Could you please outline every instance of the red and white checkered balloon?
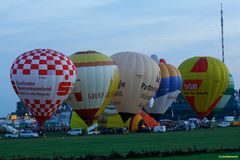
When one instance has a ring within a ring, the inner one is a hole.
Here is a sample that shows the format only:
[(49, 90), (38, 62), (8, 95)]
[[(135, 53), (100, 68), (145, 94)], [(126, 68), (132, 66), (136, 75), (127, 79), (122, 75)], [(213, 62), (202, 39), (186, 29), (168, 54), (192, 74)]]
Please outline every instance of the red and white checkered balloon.
[(61, 53), (50, 49), (36, 49), (24, 53), (15, 59), (12, 65), (10, 73), (11, 81), (13, 87), (16, 93), (25, 105), (33, 114), (41, 128), (44, 122), (51, 117), (61, 104), (70, 94), (74, 86), (76, 79), (75, 66), (68, 57)]

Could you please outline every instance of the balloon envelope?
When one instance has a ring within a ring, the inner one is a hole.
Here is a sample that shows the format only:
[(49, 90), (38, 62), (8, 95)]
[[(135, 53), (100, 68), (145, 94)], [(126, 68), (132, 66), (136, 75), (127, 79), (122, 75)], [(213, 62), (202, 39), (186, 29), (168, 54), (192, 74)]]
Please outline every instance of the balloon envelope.
[(143, 128), (147, 127), (147, 126), (144, 120), (141, 116), (142, 115), (136, 114), (136, 115), (132, 117), (134, 118), (132, 118), (129, 126), (129, 130), (132, 131), (136, 131), (134, 132), (142, 130)]
[(132, 131), (139, 131), (145, 128), (145, 127), (149, 127), (153, 128), (153, 127), (161, 125), (155, 120), (155, 119), (150, 116), (145, 112), (141, 110), (141, 111), (132, 118), (129, 126), (129, 130)]
[(119, 114), (117, 108), (113, 105), (109, 104), (105, 109), (103, 113), (104, 116), (110, 116), (114, 115)]
[(215, 110), (220, 110), (224, 108), (227, 103), (230, 99), (234, 92), (234, 82), (233, 78), (231, 74), (229, 74), (229, 81), (226, 91), (225, 91), (223, 96), (222, 97), (219, 101), (214, 109)]
[(11, 80), (12, 85), (16, 93), (25, 105), (33, 114), (41, 128), (45, 120), (49, 119), (51, 116), (58, 108), (61, 105), (62, 101), (66, 99), (70, 93), (74, 85), (76, 79), (75, 68), (73, 64), (70, 59), (61, 53), (50, 49), (36, 49), (24, 53), (15, 60), (12, 65), (10, 74)]
[(160, 58), (159, 63), (166, 63), (165, 59), (161, 59)]
[(159, 86), (160, 80), (160, 70), (158, 66), (155, 62), (145, 55), (139, 53), (133, 52), (121, 52), (111, 56), (116, 63), (119, 69), (120, 75), (120, 81), (118, 87), (118, 89), (115, 94), (111, 102), (116, 106), (118, 110), (124, 121), (125, 121), (130, 117), (138, 113), (138, 111), (145, 107), (147, 103), (152, 97), (155, 93)]
[(78, 52), (70, 56), (70, 58), (76, 66), (77, 78), (75, 86), (73, 91), (70, 95), (67, 101), (75, 112), (89, 125), (91, 124), (93, 120), (98, 118), (102, 113), (106, 107), (109, 103), (113, 95), (117, 88), (119, 80), (119, 73), (117, 67), (111, 58), (101, 53), (93, 51), (85, 51), (81, 52)]
[(151, 54), (151, 59), (152, 59), (158, 64), (159, 63), (158, 56), (154, 54), (152, 56)]
[(220, 99), (226, 89), (228, 83), (229, 77), (228, 75), (229, 73), (226, 65), (219, 60), (215, 58), (209, 57), (195, 57), (188, 59), (181, 63), (179, 67), (179, 71), (180, 71), (183, 79), (182, 88), (182, 93), (185, 98), (191, 106), (196, 113), (201, 117), (207, 116), (212, 110), (216, 105)]
[(169, 64), (163, 63), (159, 63), (159, 65), (161, 72), (161, 81), (160, 86), (154, 97), (154, 102), (152, 106), (147, 105), (144, 109), (145, 109), (147, 113), (154, 114), (164, 114), (166, 111), (176, 99), (181, 90), (182, 78), (180, 73), (177, 68)]
[(89, 126), (80, 118), (76, 112), (72, 111), (70, 119), (70, 128), (73, 128), (71, 129), (76, 128), (82, 128), (87, 129)]

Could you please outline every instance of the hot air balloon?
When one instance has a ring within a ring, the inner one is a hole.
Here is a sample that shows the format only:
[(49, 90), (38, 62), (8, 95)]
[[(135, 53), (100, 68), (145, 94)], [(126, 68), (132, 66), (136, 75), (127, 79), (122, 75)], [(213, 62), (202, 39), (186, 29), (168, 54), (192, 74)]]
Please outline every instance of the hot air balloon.
[(143, 109), (145, 109), (147, 113), (153, 114), (157, 114), (154, 117), (159, 114), (164, 114), (166, 111), (176, 99), (181, 90), (182, 80), (181, 74), (180, 73), (178, 70), (178, 69), (171, 65), (166, 63), (166, 62), (164, 59), (165, 63), (161, 62), (160, 61), (159, 65), (161, 72), (161, 81), (160, 86), (154, 97), (154, 102), (152, 106), (147, 106)]
[(112, 54), (112, 58), (116, 63), (119, 69), (120, 75), (120, 81), (118, 86), (118, 90), (115, 93), (111, 103), (116, 106), (124, 122), (128, 121), (128, 118), (133, 116), (133, 115), (138, 113), (143, 107), (145, 107), (148, 102), (156, 92), (159, 86), (161, 78), (160, 77), (160, 70), (157, 64), (150, 58), (140, 53), (132, 52), (121, 52), (113, 55)]
[(101, 53), (93, 51), (84, 51), (82, 52), (78, 52), (70, 56), (70, 58), (76, 67), (77, 77), (76, 83), (73, 91), (70, 95), (66, 102), (69, 103), (73, 110), (90, 126), (95, 118), (96, 120), (102, 113), (106, 107), (109, 103), (113, 95), (117, 88), (119, 80), (119, 73), (117, 67), (111, 58)]
[(89, 126), (80, 118), (76, 112), (72, 111), (70, 121), (70, 127), (71, 129), (76, 128), (82, 128), (87, 129)]
[(132, 131), (136, 131), (134, 132), (139, 131), (140, 131), (147, 127), (147, 126), (144, 120), (141, 116), (142, 115), (136, 114), (136, 115), (132, 117), (134, 118), (132, 118), (129, 126), (129, 130)]
[[(105, 112), (98, 118), (99, 119), (93, 121), (93, 123), (98, 123), (98, 126), (101, 128), (120, 128), (127, 127), (130, 125), (128, 124), (124, 124), (119, 114), (110, 114), (109, 111), (106, 115)], [(78, 115), (78, 114), (73, 111), (71, 115), (70, 123), (70, 127), (73, 128), (82, 128), (87, 129), (89, 127)]]
[(154, 128), (156, 126), (160, 126), (160, 125), (155, 119), (150, 116), (145, 112), (141, 110), (141, 111), (132, 118), (130, 123), (129, 126), (129, 130), (132, 131), (150, 131), (150, 128)]
[(128, 124), (124, 124), (122, 119), (117, 110), (115, 106), (109, 105), (105, 110), (101, 116), (100, 118), (99, 116), (98, 122), (99, 126), (102, 126), (104, 128), (119, 128), (128, 127)]
[(184, 97), (188, 102), (193, 109), (200, 117), (204, 117), (208, 115), (216, 105), (221, 98), (225, 91), (228, 83), (229, 77), (229, 73), (227, 68), (225, 64), (219, 60), (215, 58), (211, 57), (194, 57), (183, 61), (179, 67), (179, 70), (181, 73), (183, 81), (182, 86), (182, 93)]
[(148, 114), (145, 112), (141, 110), (138, 114), (142, 117), (145, 122), (147, 126), (153, 128), (155, 126), (159, 126), (160, 124), (153, 118)]
[(152, 56), (151, 54), (151, 59), (152, 59), (158, 64), (159, 63), (158, 56), (154, 54)]
[(151, 108), (153, 106), (154, 102), (154, 97), (152, 97), (148, 102), (146, 107)]
[(166, 63), (165, 59), (161, 59), (160, 58), (159, 63)]
[(230, 99), (234, 92), (234, 83), (233, 78), (231, 74), (229, 74), (229, 81), (226, 91), (225, 91), (223, 96), (222, 97), (219, 101), (214, 109), (214, 111), (216, 110), (220, 110), (223, 109)]
[(110, 103), (105, 109), (103, 113), (104, 116), (110, 116), (114, 115), (119, 114), (117, 110), (116, 106), (115, 106)]
[(41, 128), (43, 127), (43, 123), (50, 118), (52, 114), (56, 111), (61, 104), (69, 95), (74, 86), (76, 78), (75, 67), (69, 58), (63, 54), (59, 52), (55, 51), (51, 49), (35, 49), (24, 53), (18, 57), (16, 59), (13, 63), (11, 68), (10, 75), (12, 85), (16, 93), (21, 100), (34, 116), (36, 120)]

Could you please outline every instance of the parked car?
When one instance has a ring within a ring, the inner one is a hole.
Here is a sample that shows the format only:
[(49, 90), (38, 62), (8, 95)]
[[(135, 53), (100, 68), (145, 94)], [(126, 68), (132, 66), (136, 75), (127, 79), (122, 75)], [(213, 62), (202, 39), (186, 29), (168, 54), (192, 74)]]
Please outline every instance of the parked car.
[(100, 133), (104, 135), (107, 134), (124, 134), (128, 132), (127, 128), (102, 128), (100, 131)]
[(240, 126), (240, 121), (234, 121), (229, 124), (234, 127)]
[(110, 131), (110, 129), (108, 128), (102, 128), (100, 131), (100, 133), (104, 135), (107, 134), (111, 134)]
[(217, 125), (217, 127), (226, 127), (230, 126), (230, 122), (222, 121), (223, 122), (219, 122)]
[(19, 134), (17, 133), (8, 133), (4, 134), (4, 137), (9, 138), (18, 138), (19, 136)]
[(100, 135), (100, 131), (90, 131), (89, 130), (88, 135)]
[(178, 121), (176, 122), (176, 126), (175, 126), (174, 130), (179, 131), (188, 131), (189, 129), (188, 122), (183, 120)]
[(197, 118), (189, 118), (188, 121), (188, 123), (194, 123), (195, 125), (195, 127), (200, 127), (201, 123), (201, 120)]
[(224, 122), (225, 121), (231, 122), (235, 120), (235, 117), (233, 116), (225, 116), (224, 118)]
[(202, 122), (200, 126), (201, 129), (205, 129), (212, 128), (212, 124), (209, 122)]
[(21, 130), (19, 134), (19, 137), (26, 138), (31, 138), (29, 137), (35, 138), (39, 137), (39, 134), (35, 132), (34, 132), (31, 130)]
[(196, 128), (196, 127), (195, 123), (189, 122), (188, 125), (189, 130), (192, 130)]
[(118, 134), (124, 134), (128, 133), (128, 129), (124, 127), (122, 128), (116, 128), (117, 135)]
[(166, 131), (174, 131), (175, 129), (176, 124), (175, 123), (173, 120), (165, 119), (161, 119), (163, 120), (159, 120), (160, 125), (162, 126), (166, 126)]
[(83, 135), (83, 129), (81, 128), (73, 128), (75, 129), (71, 129), (66, 133), (69, 135), (73, 135), (71, 136), (76, 135)]
[(153, 132), (166, 132), (166, 126), (154, 126), (153, 128)]

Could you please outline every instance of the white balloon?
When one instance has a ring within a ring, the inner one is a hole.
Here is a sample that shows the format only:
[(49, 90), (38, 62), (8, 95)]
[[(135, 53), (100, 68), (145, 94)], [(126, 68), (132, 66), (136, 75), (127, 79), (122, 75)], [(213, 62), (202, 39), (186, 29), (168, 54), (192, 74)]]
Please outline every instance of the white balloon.
[(121, 52), (113, 55), (112, 58), (116, 63), (119, 69), (120, 75), (120, 80), (118, 88), (112, 100), (113, 105), (115, 105), (120, 113), (131, 114), (135, 114), (139, 112), (142, 108), (146, 106), (148, 102), (159, 88), (160, 80), (161, 80), (160, 75), (160, 70), (158, 65), (152, 59), (145, 55), (140, 53), (132, 52)]

